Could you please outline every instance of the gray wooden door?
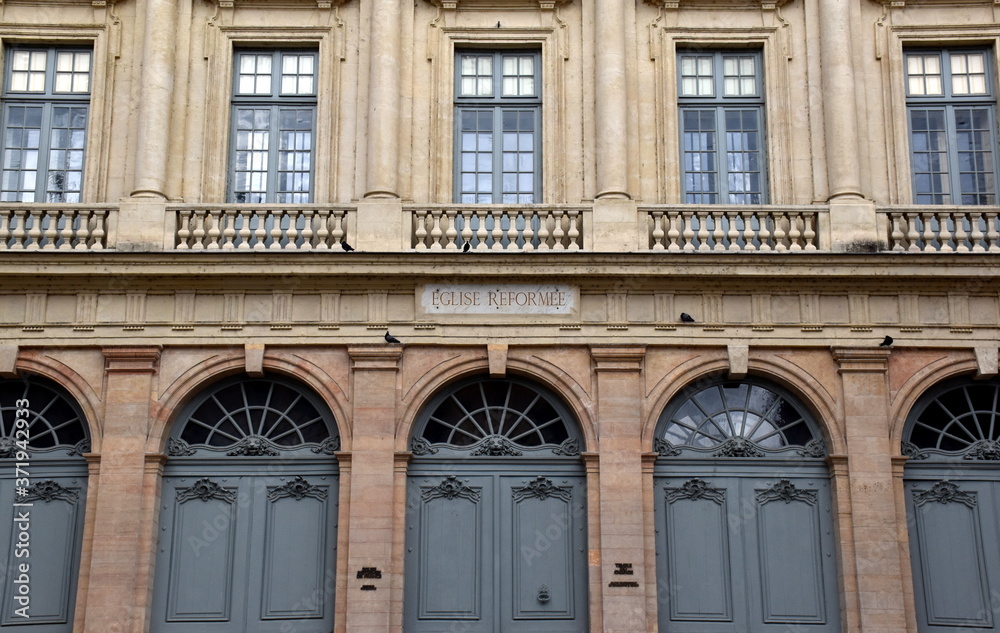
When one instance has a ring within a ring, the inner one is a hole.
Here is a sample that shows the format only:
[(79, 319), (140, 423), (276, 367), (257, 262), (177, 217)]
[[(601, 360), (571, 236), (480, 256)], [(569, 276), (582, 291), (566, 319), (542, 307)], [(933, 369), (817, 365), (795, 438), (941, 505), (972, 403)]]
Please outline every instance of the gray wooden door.
[(197, 397), (182, 415), (168, 445), (169, 458), (164, 470), (155, 568), (151, 631), (158, 633), (328, 633), (334, 628), (334, 610), (339, 478), (334, 453), (340, 446), (331, 414), (316, 397), (291, 382), (272, 379), (241, 380), (226, 382)]
[(539, 386), (520, 379), (478, 379), (461, 382), (431, 402), (416, 425), (411, 447), (414, 457), (409, 468), (405, 544), (404, 630), (408, 633), (440, 633), (444, 631), (466, 631), (472, 633), (582, 633), (588, 629), (585, 476), (579, 459), (580, 443), (577, 426), (557, 397)]

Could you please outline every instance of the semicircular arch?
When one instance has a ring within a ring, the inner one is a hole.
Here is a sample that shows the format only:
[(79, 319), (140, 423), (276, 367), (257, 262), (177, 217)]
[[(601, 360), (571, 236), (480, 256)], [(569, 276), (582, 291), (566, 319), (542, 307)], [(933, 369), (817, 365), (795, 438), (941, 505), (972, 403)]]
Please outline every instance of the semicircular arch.
[(915, 373), (899, 387), (889, 405), (890, 441), (897, 456), (902, 456), (901, 445), (910, 415), (914, 408), (927, 393), (939, 385), (963, 375), (972, 377), (978, 366), (974, 358), (943, 358), (929, 364)]
[(49, 357), (33, 358), (18, 357), (17, 368), (22, 371), (48, 379), (64, 390), (81, 412), (91, 444), (91, 452), (99, 453), (103, 436), (103, 429), (100, 423), (101, 418), (97, 414), (100, 403), (100, 395), (95, 392), (83, 376), (70, 367)]

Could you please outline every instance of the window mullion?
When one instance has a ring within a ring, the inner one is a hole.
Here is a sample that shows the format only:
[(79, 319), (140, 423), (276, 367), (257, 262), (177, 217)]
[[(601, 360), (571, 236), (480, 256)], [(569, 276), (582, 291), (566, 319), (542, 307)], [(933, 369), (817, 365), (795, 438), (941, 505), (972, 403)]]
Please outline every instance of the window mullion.
[(503, 202), (503, 176), (504, 172), (503, 157), (504, 136), (503, 123), (504, 106), (498, 105), (493, 107), (493, 136), (492, 159), (492, 175), (493, 189), (491, 199), (494, 204)]
[(39, 135), (38, 162), (36, 176), (36, 202), (47, 202), (49, 166), (50, 161), (53, 111), (54, 107), (52, 102), (43, 103), (41, 127)]
[(957, 142), (957, 128), (955, 108), (955, 104), (949, 104), (944, 106), (945, 114), (945, 125), (946, 129), (945, 140), (947, 144), (948, 175), (949, 189), (948, 204), (962, 205), (962, 194)]
[(715, 106), (716, 130), (716, 185), (717, 195), (716, 202), (720, 204), (729, 204), (729, 164), (728, 160), (729, 150), (729, 137), (726, 126), (726, 115), (727, 109), (724, 105)]
[(280, 131), (279, 123), (282, 105), (272, 103), (268, 107), (269, 113), (269, 132), (267, 156), (267, 175), (266, 194), (265, 198), (268, 203), (277, 203), (279, 195), (278, 188), (278, 178)]

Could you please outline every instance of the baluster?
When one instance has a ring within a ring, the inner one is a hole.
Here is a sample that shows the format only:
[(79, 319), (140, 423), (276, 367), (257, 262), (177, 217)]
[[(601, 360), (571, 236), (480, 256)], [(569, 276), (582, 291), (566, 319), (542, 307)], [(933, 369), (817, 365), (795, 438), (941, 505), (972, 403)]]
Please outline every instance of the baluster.
[(443, 232), (441, 228), (441, 221), (442, 213), (440, 209), (432, 209), (431, 212), (432, 219), (431, 240), (430, 246), (431, 250), (440, 250), (443, 248), (441, 243), (440, 243)]
[(194, 250), (203, 250), (204, 248), (205, 225), (206, 219), (206, 212), (203, 210), (196, 210), (193, 216), (193, 228), (192, 235), (193, 239), (192, 248)]
[(31, 242), (27, 245), (27, 250), (39, 250), (41, 246), (42, 228), (41, 229), (42, 219), (42, 211), (38, 209), (32, 209), (30, 212), (31, 225), (28, 232), (28, 236)]
[(892, 251), (903, 251), (904, 249), (902, 242), (905, 235), (902, 229), (902, 214), (898, 213), (891, 213), (889, 215), (892, 228), (891, 235)]
[(177, 242), (176, 249), (181, 250), (188, 250), (190, 247), (189, 240), (191, 236), (191, 225), (190, 225), (192, 213), (191, 209), (183, 209), (178, 212)]
[(758, 237), (760, 246), (759, 247), (759, 251), (771, 251), (772, 249), (771, 239), (772, 235), (769, 226), (771, 221), (769, 213), (765, 211), (758, 214), (759, 222), (759, 230)]
[(458, 230), (456, 224), (457, 210), (449, 208), (445, 212), (445, 250), (455, 250), (459, 248), (457, 244)]
[(315, 210), (311, 209), (303, 209), (302, 212), (304, 220), (301, 234), (302, 238), (301, 250), (313, 250), (314, 229), (314, 225), (313, 227)]
[(581, 210), (575, 209), (567, 211), (569, 219), (569, 230), (567, 236), (569, 240), (568, 250), (578, 250), (581, 248), (580, 239), (581, 231), (582, 227), (578, 225), (582, 222)]
[(63, 224), (60, 235), (60, 243), (58, 247), (59, 250), (72, 250), (75, 230), (74, 225), (78, 216), (71, 211), (63, 211), (61, 217)]
[(220, 246), (221, 228), (220, 230), (221, 218), (221, 210), (217, 209), (208, 209), (206, 220), (207, 232), (207, 241), (206, 250), (219, 250)]
[(710, 235), (707, 222), (708, 213), (704, 211), (696, 211), (699, 226), (698, 231), (699, 251), (707, 251), (711, 250), (708, 241)]
[(97, 209), (94, 213), (95, 222), (93, 230), (91, 231), (92, 241), (91, 250), (101, 250), (106, 247), (107, 210), (103, 209)]
[(738, 251), (742, 249), (739, 243), (740, 233), (737, 227), (737, 219), (742, 217), (739, 212), (734, 212), (728, 217), (729, 227), (726, 238), (727, 238), (729, 242), (728, 251)]
[(253, 215), (252, 216), (257, 222), (254, 232), (255, 242), (253, 246), (253, 250), (266, 250), (266, 241), (268, 233), (266, 227), (268, 215), (268, 211), (253, 210), (249, 212)]
[(231, 250), (235, 249), (235, 242), (237, 234), (236, 227), (236, 218), (237, 210), (231, 207), (224, 210), (225, 223), (225, 227), (223, 231), (222, 246), (223, 250)]
[(809, 251), (818, 250), (815, 244), (816, 232), (814, 228), (815, 220), (815, 213), (808, 212), (803, 214), (804, 227), (803, 239), (805, 243), (804, 250)]
[(775, 212), (774, 219), (775, 226), (774, 235), (775, 246), (774, 250), (777, 252), (785, 252), (788, 248), (786, 242), (786, 229), (787, 215), (783, 213), (779, 214)]
[(48, 210), (50, 211), (42, 211), (39, 217), (41, 226), (43, 227), (44, 244), (39, 243), (43, 250), (55, 250), (57, 240), (59, 235), (58, 230), (58, 223), (59, 211)]
[(13, 233), (14, 243), (11, 249), (14, 250), (23, 250), (27, 232), (25, 227), (27, 220), (27, 212), (24, 210), (16, 210), (12, 212), (12, 220), (17, 219)]
[(418, 250), (426, 250), (427, 248), (426, 240), (427, 234), (426, 223), (428, 211), (427, 209), (418, 209), (413, 213), (416, 220), (414, 235), (416, 242), (415, 248)]
[(332, 215), (334, 224), (331, 235), (334, 243), (339, 246), (341, 250), (344, 250), (346, 231), (343, 226), (345, 218), (345, 212), (341, 209), (334, 210)]
[(790, 226), (789, 235), (789, 251), (801, 251), (802, 249), (801, 239), (802, 233), (799, 227), (801, 218), (800, 214), (793, 212), (789, 212), (789, 219)]
[(967, 219), (966, 214), (960, 212), (953, 215), (954, 220), (955, 230), (953, 234), (953, 238), (955, 243), (955, 250), (961, 252), (969, 252), (968, 235), (965, 226)]
[(954, 249), (951, 244), (952, 236), (952, 232), (948, 225), (952, 216), (948, 213), (936, 213), (935, 217), (938, 223), (938, 236), (939, 250), (943, 252), (952, 252)]
[(289, 220), (288, 228), (286, 232), (285, 243), (283, 247), (289, 250), (296, 250), (298, 247), (298, 236), (299, 238), (298, 221), (302, 211), (297, 209), (287, 212), (287, 216)]
[(242, 210), (234, 210), (235, 216), (239, 221), (238, 235), (240, 241), (237, 247), (238, 250), (251, 250), (251, 238), (253, 237), (252, 226), (253, 215), (251, 211), (250, 215)]
[(757, 247), (755, 243), (756, 233), (753, 227), (754, 212), (744, 211), (739, 214), (743, 224), (742, 241), (743, 243), (741, 248), (746, 251), (756, 251)]
[(650, 212), (653, 223), (651, 236), (652, 240), (652, 250), (665, 250), (665, 246), (663, 240), (665, 233), (662, 226), (664, 212), (655, 210)]
[(478, 223), (476, 234), (478, 242), (476, 249), (479, 250), (488, 250), (487, 239), (489, 234), (486, 228), (486, 210), (482, 209), (477, 209), (475, 212)]
[(997, 228), (997, 224), (1000, 219), (1000, 215), (991, 212), (987, 217), (987, 234), (986, 239), (988, 244), (987, 249), (990, 252), (996, 252), (1000, 251), (1000, 245), (997, 243), (1000, 238), (1000, 232)]
[(551, 215), (545, 211), (538, 212), (540, 223), (538, 234), (539, 241), (538, 250), (549, 250), (550, 246), (548, 241), (550, 236), (549, 221), (551, 219)]
[(553, 211), (555, 223), (553, 234), (554, 242), (553, 246), (554, 250), (564, 250), (565, 246), (563, 240), (565, 233), (563, 226), (563, 220), (564, 212), (560, 208)]
[(508, 242), (508, 249), (515, 250), (519, 248), (517, 242), (519, 232), (517, 226), (518, 218), (521, 217), (520, 212), (515, 212), (512, 216), (508, 214), (508, 219), (509, 223), (506, 235)]
[(668, 220), (668, 225), (667, 238), (670, 240), (666, 250), (674, 252), (681, 250), (681, 248), (678, 244), (678, 240), (680, 237), (680, 232), (678, 225), (680, 218), (679, 213), (673, 210), (667, 212)]
[(10, 227), (12, 212), (8, 210), (0, 210), (0, 250), (4, 250), (8, 249), (8, 245), (11, 235)]
[[(88, 250), (89, 240), (93, 237), (90, 228), (92, 218), (96, 212), (88, 210), (81, 210), (79, 214), (79, 227), (76, 231), (76, 244), (73, 250)], [(100, 242), (95, 240), (93, 247), (94, 251), (102, 248)]]
[(921, 250), (919, 243), (920, 235), (917, 228), (919, 216), (917, 213), (909, 214), (904, 214), (908, 227), (907, 236), (908, 246), (907, 250), (910, 252), (916, 252)]
[(695, 216), (695, 212), (684, 211), (681, 216), (681, 220), (683, 224), (683, 251), (688, 252), (692, 252), (695, 250), (694, 241), (695, 234), (692, 226)]
[(535, 249), (535, 245), (533, 239), (535, 234), (532, 225), (537, 215), (535, 212), (529, 212), (525, 217), (524, 227), (522, 235), (524, 241), (523, 250), (527, 251)]
[(268, 246), (269, 250), (278, 250), (282, 249), (282, 239), (284, 231), (282, 224), (285, 217), (285, 211), (280, 210), (271, 210), (269, 213), (271, 220), (271, 227), (269, 233), (270, 242)]
[(463, 224), (461, 232), (461, 237), (463, 244), (463, 249), (466, 244), (470, 244), (470, 249), (473, 236), (472, 223), (472, 212), (468, 209), (464, 209), (460, 212), (463, 219)]
[(982, 252), (986, 250), (982, 243), (984, 238), (981, 224), (982, 218), (982, 213), (978, 211), (972, 211), (970, 214), (971, 238), (972, 251), (977, 252)]
[[(922, 215), (924, 222), (923, 242), (924, 242), (923, 250), (927, 251), (934, 250), (933, 243), (935, 239), (935, 234), (932, 228), (932, 221), (935, 217), (935, 213), (924, 213)], [(939, 243), (939, 249), (940, 247), (940, 241)]]
[(728, 219), (725, 213), (717, 210), (713, 210), (710, 215), (713, 225), (712, 233), (713, 245), (713, 251), (721, 251), (725, 250), (724, 240), (726, 233), (724, 226)]
[(493, 242), (491, 249), (494, 250), (503, 250), (502, 238), (504, 234), (502, 227), (502, 219), (504, 216), (504, 212), (500, 210), (493, 210), (490, 215), (493, 219), (493, 227), (491, 231), (491, 235)]
[(328, 224), (331, 211), (328, 209), (319, 209), (316, 213), (315, 250), (329, 250), (330, 247), (327, 240), (330, 234)]

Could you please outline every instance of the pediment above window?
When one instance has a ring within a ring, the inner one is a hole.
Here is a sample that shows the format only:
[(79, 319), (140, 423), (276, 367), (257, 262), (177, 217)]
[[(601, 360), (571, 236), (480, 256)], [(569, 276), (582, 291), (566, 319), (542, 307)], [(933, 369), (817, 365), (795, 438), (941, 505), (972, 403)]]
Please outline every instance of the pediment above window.
[(298, 8), (311, 9), (315, 8), (324, 9), (328, 9), (345, 4), (351, 0), (211, 0), (221, 8), (231, 9), (236, 7), (245, 8)]
[(552, 10), (569, 3), (573, 0), (426, 0), (443, 10), (497, 10), (501, 9), (510, 10)]
[(663, 9), (701, 9), (705, 10), (720, 9), (756, 9), (773, 11), (793, 0), (645, 0), (645, 2)]

